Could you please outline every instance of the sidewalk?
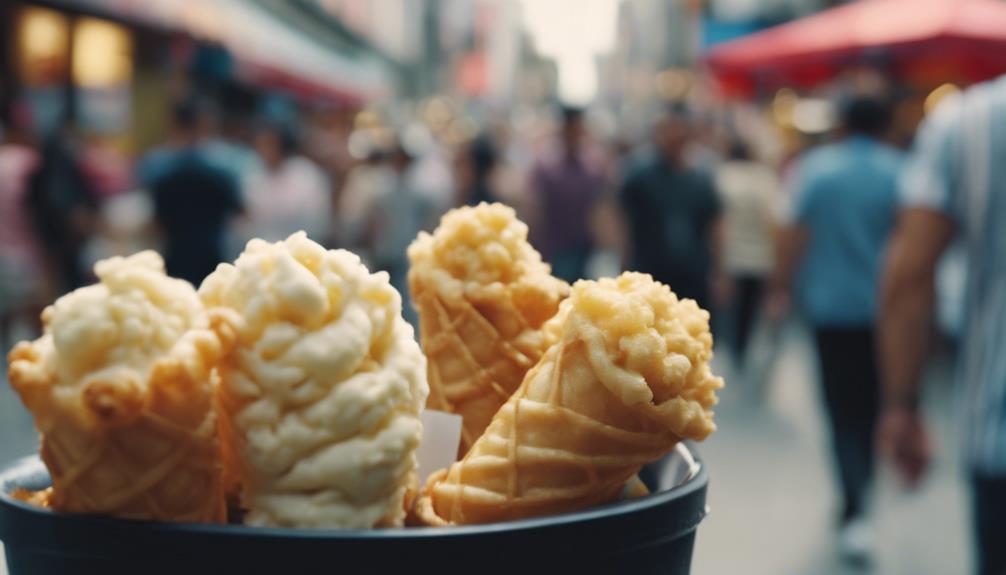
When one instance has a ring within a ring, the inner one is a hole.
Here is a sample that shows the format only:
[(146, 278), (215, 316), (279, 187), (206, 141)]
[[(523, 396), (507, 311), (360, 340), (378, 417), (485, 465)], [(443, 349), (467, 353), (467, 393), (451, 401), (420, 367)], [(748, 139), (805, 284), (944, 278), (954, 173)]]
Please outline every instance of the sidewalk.
[[(931, 385), (926, 408), (934, 428), (937, 457), (926, 484), (915, 494), (902, 493), (888, 469), (882, 469), (874, 499), (874, 519), (878, 552), (873, 570), (857, 570), (844, 567), (834, 552), (833, 529), (834, 490), (822, 414), (817, 395), (816, 365), (809, 339), (800, 327), (791, 327), (786, 330), (764, 402), (759, 403), (742, 393), (742, 380), (730, 378), (717, 413), (719, 431), (698, 447), (712, 474), (708, 497), (711, 513), (699, 529), (693, 568), (694, 575), (741, 573), (748, 575), (841, 575), (859, 573), (882, 573), (886, 575), (968, 574), (969, 568), (968, 529), (965, 492), (955, 455), (957, 445), (950, 421), (952, 400), (949, 385)], [(936, 377), (948, 378), (945, 367)]]

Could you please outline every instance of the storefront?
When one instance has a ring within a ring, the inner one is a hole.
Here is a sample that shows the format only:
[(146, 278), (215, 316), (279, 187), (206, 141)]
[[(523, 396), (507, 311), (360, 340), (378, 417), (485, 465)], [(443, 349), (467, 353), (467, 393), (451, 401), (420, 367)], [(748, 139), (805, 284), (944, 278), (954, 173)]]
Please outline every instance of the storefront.
[(331, 102), (353, 106), (395, 95), (395, 70), (382, 59), (360, 47), (337, 45), (320, 35), (297, 29), (298, 24), (266, 4), (248, 0), (226, 0), (210, 3), (158, 0), (140, 3), (117, 0), (50, 0), (15, 2), (0, 9), (8, 41), (3, 49), (5, 85), (0, 86), (0, 100), (6, 122), (11, 120), (11, 110), (23, 110), (35, 135), (45, 135), (67, 121), (87, 136), (100, 139), (127, 153), (144, 150), (165, 137), (165, 113), (174, 98), (195, 88), (236, 99), (236, 107), (253, 107), (248, 100), (263, 94), (279, 93), (292, 100), (303, 102)]
[(100, 141), (121, 152), (128, 152), (145, 147), (163, 135), (163, 115), (149, 112), (165, 109), (171, 93), (170, 85), (173, 72), (170, 52), (171, 36), (167, 31), (54, 5), (22, 3), (13, 6), (10, 21), (12, 28), (10, 49), (11, 73), (6, 76), (11, 82), (4, 87), (5, 97), (36, 137), (44, 137), (64, 125), (73, 126), (82, 136)]

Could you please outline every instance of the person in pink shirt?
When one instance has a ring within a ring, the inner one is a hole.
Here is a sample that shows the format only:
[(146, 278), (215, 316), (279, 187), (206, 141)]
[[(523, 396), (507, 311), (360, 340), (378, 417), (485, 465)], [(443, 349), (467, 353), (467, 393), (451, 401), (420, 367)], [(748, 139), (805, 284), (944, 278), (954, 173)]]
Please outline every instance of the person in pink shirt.
[(15, 126), (0, 138), (0, 349), (8, 349), (13, 342), (11, 331), (15, 322), (24, 321), (37, 328), (38, 314), (47, 298), (43, 259), (25, 207), (28, 177), (37, 165), (37, 154), (27, 143), (19, 128)]
[(566, 107), (562, 109), (562, 122), (556, 146), (545, 151), (532, 169), (530, 180), (533, 204), (538, 208), (540, 219), (536, 224), (536, 247), (541, 251), (543, 258), (551, 264), (553, 274), (570, 282), (586, 277), (588, 261), (596, 245), (591, 222), (608, 183), (604, 162), (597, 151), (590, 146), (582, 108)]

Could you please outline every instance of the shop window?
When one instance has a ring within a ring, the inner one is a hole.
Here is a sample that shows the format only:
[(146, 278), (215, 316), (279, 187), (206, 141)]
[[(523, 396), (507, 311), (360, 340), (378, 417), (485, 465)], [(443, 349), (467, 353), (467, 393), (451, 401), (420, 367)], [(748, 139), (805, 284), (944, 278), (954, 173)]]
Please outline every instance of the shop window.
[(110, 22), (96, 18), (82, 17), (75, 24), (73, 44), (73, 80), (76, 85), (85, 88), (100, 88), (117, 86), (129, 82), (132, 72), (132, 43), (130, 34), (125, 28)]
[(67, 67), (69, 29), (69, 22), (66, 16), (55, 10), (32, 6), (21, 9), (17, 31), (17, 42), (16, 57), (18, 73), (22, 83), (29, 87), (40, 87), (63, 84)]
[(128, 132), (131, 119), (133, 64), (133, 42), (131, 32), (122, 26), (105, 20), (91, 17), (80, 17), (74, 22), (72, 61), (72, 79), (77, 88), (75, 105), (77, 125), (87, 133), (111, 136), (123, 136)]

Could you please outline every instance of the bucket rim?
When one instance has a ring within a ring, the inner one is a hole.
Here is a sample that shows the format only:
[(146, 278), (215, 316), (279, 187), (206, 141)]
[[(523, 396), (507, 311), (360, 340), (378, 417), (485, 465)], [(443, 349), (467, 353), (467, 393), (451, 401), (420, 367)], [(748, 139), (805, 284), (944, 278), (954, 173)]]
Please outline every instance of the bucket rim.
[[(230, 524), (175, 523), (56, 512), (40, 508), (12, 497), (10, 492), (19, 487), (25, 487), (28, 478), (48, 473), (37, 454), (19, 458), (0, 468), (0, 540), (6, 540), (22, 521), (58, 522), (67, 528), (96, 529), (113, 525), (141, 529), (152, 534), (198, 535), (239, 539), (356, 540), (410, 540), (419, 541), (432, 538), (478, 538), (506, 533), (577, 526), (641, 513), (668, 505), (675, 501), (684, 500), (706, 489), (709, 480), (707, 467), (689, 446), (682, 442), (672, 451), (671, 456), (682, 459), (687, 471), (684, 478), (675, 486), (639, 498), (612, 503), (584, 510), (541, 517), (477, 525), (437, 527), (408, 527), (365, 530), (356, 529), (261, 527)], [(695, 530), (707, 513), (707, 507), (702, 504), (702, 511), (694, 517), (686, 531)], [(36, 481), (29, 487), (37, 487)]]

